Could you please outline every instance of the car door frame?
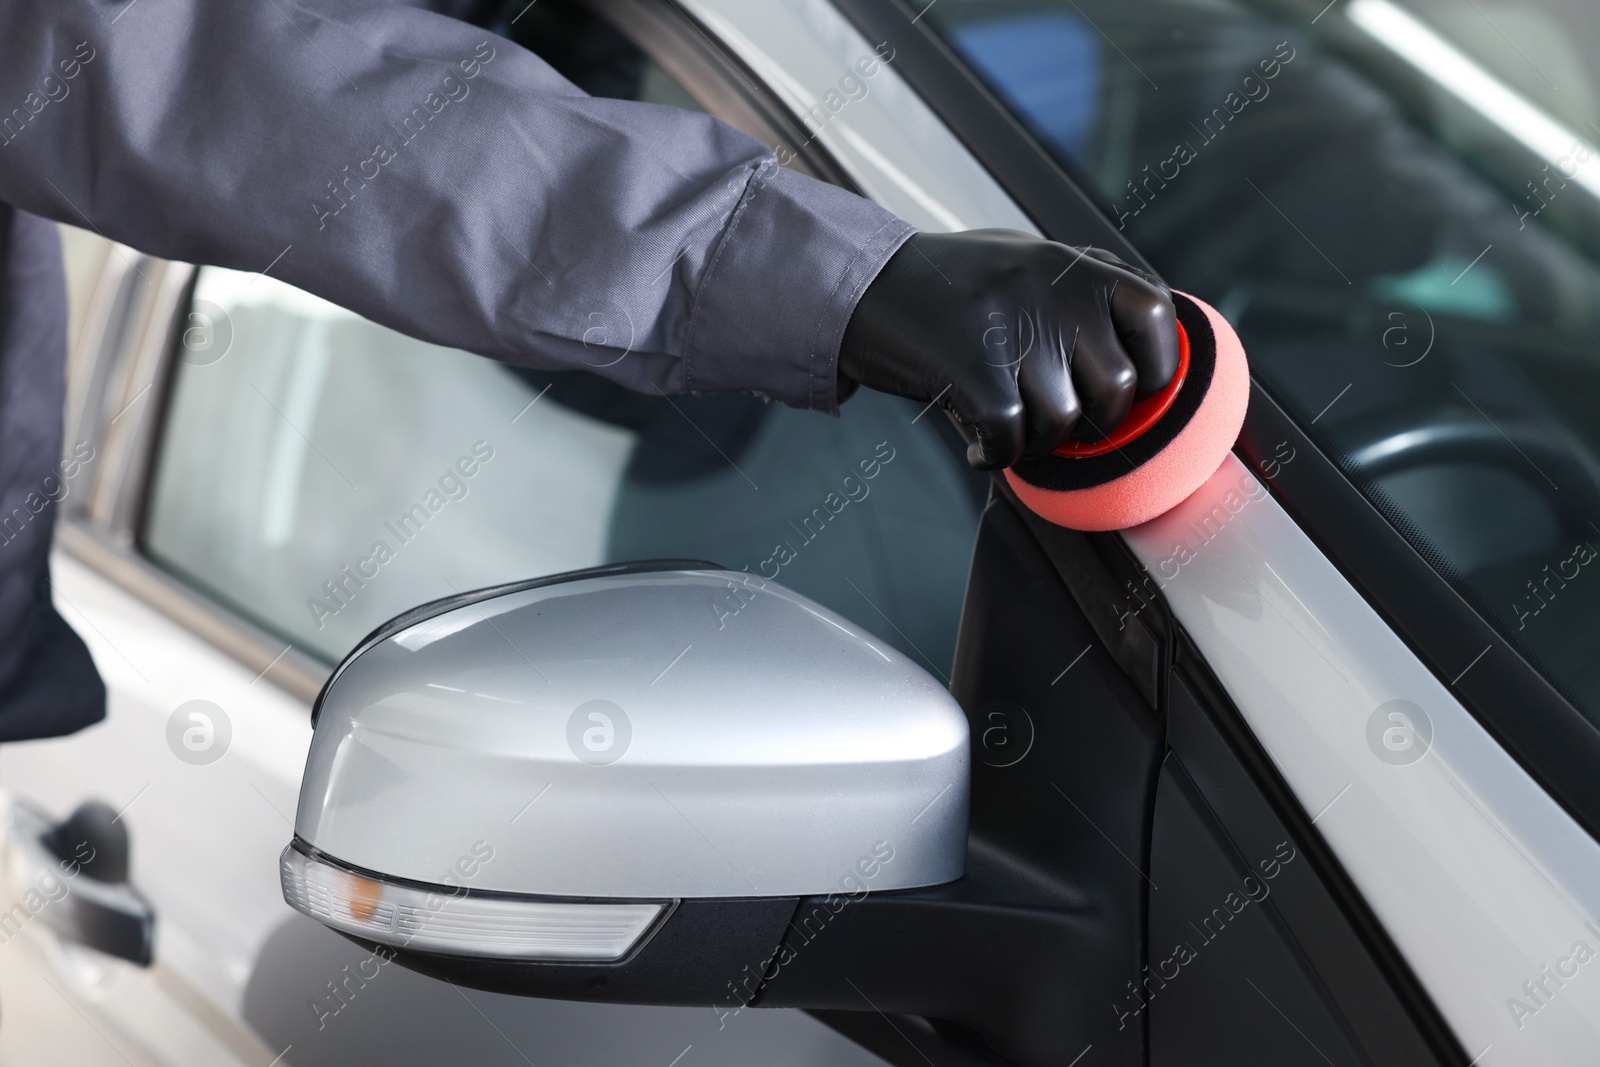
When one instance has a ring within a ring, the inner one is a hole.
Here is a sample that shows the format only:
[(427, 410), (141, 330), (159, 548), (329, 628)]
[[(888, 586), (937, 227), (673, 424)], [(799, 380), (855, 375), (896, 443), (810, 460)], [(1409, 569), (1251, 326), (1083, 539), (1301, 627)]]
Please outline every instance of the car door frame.
[(314, 699), (330, 668), (157, 565), (139, 549), (138, 539), (170, 384), (184, 329), (201, 325), (188, 319), (196, 269), (188, 264), (161, 260), (116, 244), (95, 284), (86, 318), (69, 357), (68, 441), (89, 441), (97, 457), (88, 491), (67, 499), (56, 529), (57, 547), (306, 704)]
[[(1600, 732), (1536, 670), (1435, 570), (1299, 425), (1269, 387), (1254, 379), (1249, 414), (1234, 453), (1259, 479), (1275, 508), (1281, 508), (1436, 681), (1448, 691), (1529, 779), (1587, 834), (1586, 849), (1600, 836), (1600, 782), (1592, 773), (1600, 758)], [(902, 0), (849, 0), (841, 6), (864, 33), (896, 39), (903, 75), (1051, 236), (1076, 242), (1093, 241), (1141, 263), (1143, 258), (1070, 176), (921, 18), (927, 7)], [(1218, 726), (1276, 811), (1306, 843), (1346, 917), (1356, 926), (1442, 1054), (1466, 1059), (1457, 1037), (1335, 854), (1312, 825), (1312, 818), (1209, 667), (1192, 637), (1180, 631), (1175, 661), (1192, 685), (1206, 693)], [(1147, 572), (1130, 576), (1139, 597), (1158, 603), (1162, 598)]]
[[(1600, 838), (1600, 747), (1600, 732), (1496, 631), (1400, 534), (1329, 456), (1304, 433), (1269, 387), (1253, 377), (1251, 403), (1236, 451), (1251, 467), (1275, 471), (1268, 488), (1282, 505), (1412, 650), (1562, 807), (1594, 837)], [(1149, 263), (1097, 204), (919, 16), (919, 9), (903, 0), (849, 0), (840, 7), (865, 33), (896, 39), (904, 76), (1048, 235), (1079, 243), (1091, 241), (1133, 262)], [(1275, 449), (1284, 443), (1306, 461), (1284, 466)], [(1462, 670), (1481, 654), (1483, 660), (1466, 676)]]

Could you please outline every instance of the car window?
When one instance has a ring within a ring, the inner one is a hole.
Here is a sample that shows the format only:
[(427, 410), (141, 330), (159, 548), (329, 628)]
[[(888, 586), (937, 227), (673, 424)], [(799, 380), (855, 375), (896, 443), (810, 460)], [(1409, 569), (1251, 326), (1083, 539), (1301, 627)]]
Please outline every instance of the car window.
[(1256, 376), (1431, 564), (1595, 722), (1600, 719), (1600, 445), (1600, 148), (1595, 71), (1600, 15), (1578, 4), (1367, 0), (1259, 5), (1222, 0), (942, 0), (927, 17), (1172, 284), (1214, 304), (1239, 330)]
[[(304, 650), (335, 662), (376, 625), (411, 606), (458, 591), (613, 561), (669, 557), (707, 560), (783, 583), (838, 611), (943, 676), (950, 668), (969, 559), (986, 482), (963, 464), (959, 442), (938, 411), (863, 389), (838, 418), (772, 405), (751, 396), (643, 396), (582, 372), (533, 372), (412, 340), (267, 277), (202, 267), (174, 350), (173, 373), (142, 531), (142, 548), (154, 561)], [(635, 64), (627, 92), (669, 104), (683, 91), (657, 67)]]

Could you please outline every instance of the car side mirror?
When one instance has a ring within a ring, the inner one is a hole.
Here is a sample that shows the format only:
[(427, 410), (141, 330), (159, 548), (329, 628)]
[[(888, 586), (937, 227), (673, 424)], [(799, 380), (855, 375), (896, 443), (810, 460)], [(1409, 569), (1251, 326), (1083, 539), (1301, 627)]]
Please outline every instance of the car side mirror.
[(294, 908), (408, 966), (480, 988), (542, 996), (699, 1005), (726, 1001), (741, 976), (772, 962), (804, 897), (828, 903), (951, 883), (963, 876), (967, 845), (969, 726), (962, 710), (939, 682), (891, 647), (825, 608), (773, 582), (699, 563), (677, 561), (600, 568), (457, 595), (402, 614), (366, 638), (335, 671), (318, 700), (293, 839), (280, 860), (284, 897)]

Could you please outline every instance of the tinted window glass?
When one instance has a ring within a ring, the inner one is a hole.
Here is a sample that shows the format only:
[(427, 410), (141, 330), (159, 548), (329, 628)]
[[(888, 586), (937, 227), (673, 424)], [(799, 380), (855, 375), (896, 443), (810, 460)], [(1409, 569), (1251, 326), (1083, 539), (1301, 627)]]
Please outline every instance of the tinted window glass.
[[(603, 560), (607, 518), (632, 442), (627, 432), (547, 403), (517, 414), (538, 393), (492, 362), (407, 339), (273, 280), (207, 268), (201, 271), (165, 423), (145, 532), (147, 551), (306, 649), (336, 659), (376, 624), (421, 600), (508, 577), (594, 565)], [(224, 354), (209, 363), (208, 341)]]
[(207, 268), (200, 275), (168, 409), (144, 533), (145, 549), (157, 560), (304, 649), (334, 661), (377, 624), (411, 606), (455, 591), (617, 560), (668, 557), (701, 558), (771, 577), (838, 610), (941, 674), (948, 672), (980, 497), (936, 415), (919, 419), (919, 406), (864, 390), (834, 419), (741, 397), (643, 397), (582, 373), (536, 374), (403, 337), (268, 278)]
[(1228, 0), (942, 0), (927, 16), (1170, 281), (1215, 305), (1238, 328), (1257, 376), (1419, 550), (1570, 697), (1600, 720), (1600, 560), (1600, 274), (1600, 159), (1593, 57), (1600, 42), (1600, 15), (1580, 6), (1546, 2), (1490, 5), (1436, 0), (1403, 6), (1384, 0), (1249, 5)]

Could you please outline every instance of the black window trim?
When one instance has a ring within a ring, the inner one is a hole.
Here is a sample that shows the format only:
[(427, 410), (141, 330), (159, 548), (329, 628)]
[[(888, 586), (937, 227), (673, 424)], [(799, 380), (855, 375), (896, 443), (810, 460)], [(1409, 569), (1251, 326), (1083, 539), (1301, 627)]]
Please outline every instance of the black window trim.
[[(1328, 956), (1329, 939), (1339, 935), (1328, 914), (1313, 920), (1317, 911), (1330, 905), (1364, 948), (1437, 1062), (1455, 1067), (1472, 1067), (1468, 1053), (1420, 978), (1316, 825), (1187, 632), (1176, 626), (1171, 668), (1172, 684), (1183, 683), (1194, 706), (1193, 722), (1168, 729), (1169, 750), (1225, 833), (1237, 843), (1286, 830), (1319, 875), (1328, 900), (1302, 899), (1296, 907), (1307, 927), (1295, 923), (1294, 937), (1317, 965), (1319, 976), (1346, 1015), (1356, 1011), (1352, 985), (1366, 981), (1357, 961)], [(1208, 732), (1217, 744), (1197, 743)]]

